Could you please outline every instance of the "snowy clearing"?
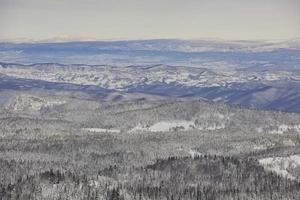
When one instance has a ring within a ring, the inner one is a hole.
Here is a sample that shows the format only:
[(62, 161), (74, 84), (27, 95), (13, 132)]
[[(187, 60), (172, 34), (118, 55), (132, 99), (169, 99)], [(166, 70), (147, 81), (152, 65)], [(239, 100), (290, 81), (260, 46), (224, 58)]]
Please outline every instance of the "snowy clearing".
[(266, 170), (275, 172), (276, 173), (281, 176), (286, 177), (290, 179), (296, 179), (296, 177), (291, 174), (290, 171), (296, 168), (300, 168), (300, 155), (291, 155), (293, 156), (283, 157), (271, 157), (260, 159), (259, 162)]
[(178, 130), (184, 131), (192, 129), (195, 129), (194, 124), (195, 123), (191, 121), (187, 121), (180, 120), (176, 121), (164, 121), (158, 122), (150, 126), (143, 125), (139, 125), (130, 130), (129, 132), (136, 132), (141, 131), (146, 132), (144, 131), (151, 132), (164, 132)]
[(199, 125), (195, 125), (195, 122), (193, 121), (178, 120), (174, 120), (172, 121), (162, 121), (155, 123), (152, 125), (139, 125), (130, 130), (129, 132), (159, 132), (178, 131), (198, 130), (216, 130), (223, 129), (225, 128), (225, 124), (220, 124), (212, 123)]
[(88, 132), (103, 133), (120, 133), (120, 130), (116, 129), (110, 129), (96, 128), (83, 128), (83, 130)]

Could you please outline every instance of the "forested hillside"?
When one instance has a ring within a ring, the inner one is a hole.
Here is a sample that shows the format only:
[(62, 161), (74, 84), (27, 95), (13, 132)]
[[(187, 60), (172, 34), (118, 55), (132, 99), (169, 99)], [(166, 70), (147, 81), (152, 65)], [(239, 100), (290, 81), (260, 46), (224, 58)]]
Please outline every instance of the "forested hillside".
[(6, 91), (1, 93), (0, 144), (0, 198), (5, 199), (125, 199), (164, 199), (168, 200), (191, 199), (254, 199), (299, 199), (300, 179), (300, 164), (298, 159), (300, 154), (300, 118), (299, 114), (270, 111), (261, 111), (229, 106), (224, 104), (204, 101), (179, 101), (165, 99), (157, 100), (138, 99), (117, 102), (101, 101), (93, 96), (74, 92), (36, 91), (18, 92)]
[[(231, 157), (211, 156), (204, 155), (191, 158), (185, 157), (181, 158), (173, 157), (163, 160), (157, 160), (154, 164), (143, 167), (128, 166), (120, 168), (116, 165), (100, 170), (93, 175), (93, 179), (87, 176), (68, 171), (50, 169), (42, 172), (27, 176), (21, 175), (16, 177), (17, 179), (15, 183), (1, 186), (0, 198), (4, 199), (100, 199), (117, 200), (134, 199), (138, 200), (145, 199), (179, 199), (194, 199), (196, 200), (201, 199), (205, 200), (220, 199), (232, 200), (237, 199), (294, 199), (296, 200), (300, 198), (300, 183), (296, 181), (283, 178), (271, 172), (267, 172), (252, 159), (239, 159)], [(2, 167), (10, 167), (15, 164), (11, 162), (2, 163)], [(116, 158), (121, 158), (117, 154)]]

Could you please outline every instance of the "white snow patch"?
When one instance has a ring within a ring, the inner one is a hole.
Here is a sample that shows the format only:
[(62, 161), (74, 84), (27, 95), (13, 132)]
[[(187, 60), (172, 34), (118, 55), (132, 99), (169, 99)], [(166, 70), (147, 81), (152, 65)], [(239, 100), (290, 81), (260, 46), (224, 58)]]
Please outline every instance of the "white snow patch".
[(280, 125), (276, 128), (268, 132), (271, 134), (285, 134), (283, 133), (291, 131), (300, 132), (300, 125), (289, 125), (284, 124)]
[(207, 127), (202, 128), (202, 129), (209, 130), (215, 130), (224, 129), (225, 128), (225, 124), (219, 124), (221, 125), (213, 124)]
[(254, 145), (253, 148), (255, 150), (263, 150), (268, 148), (264, 145)]
[(224, 117), (226, 116), (220, 113), (216, 113), (215, 115), (219, 118), (222, 119), (226, 118)]
[(259, 162), (262, 166), (263, 165), (266, 170), (272, 171), (278, 174), (279, 175), (286, 177), (290, 179), (295, 179), (297, 178), (290, 174), (289, 170), (294, 169), (300, 167), (300, 156), (298, 155), (291, 155), (293, 156), (283, 157), (271, 157), (260, 159)]
[(9, 110), (18, 111), (28, 109), (36, 111), (42, 110), (40, 109), (44, 108), (50, 108), (59, 105), (65, 104), (66, 102), (66, 101), (39, 97), (35, 96), (27, 95), (19, 95), (19, 96), (15, 98), (15, 99), (8, 107)]
[[(263, 73), (251, 72), (238, 73), (234, 70), (230, 71), (220, 70), (220, 67), (229, 65), (228, 63), (210, 62), (209, 66), (204, 65), (201, 67), (210, 68), (218, 65), (218, 71), (214, 70), (206, 70), (194, 68), (182, 68), (163, 66), (146, 70), (142, 68), (125, 68), (121, 66), (119, 67), (97, 66), (97, 67), (85, 65), (79, 66), (70, 65), (64, 66), (54, 64), (29, 66), (12, 65), (5, 67), (0, 67), (0, 73), (11, 77), (38, 80), (42, 80), (50, 82), (69, 83), (87, 85), (94, 85), (109, 89), (113, 89), (121, 91), (126, 90), (127, 87), (132, 85), (147, 84), (151, 84), (159, 82), (168, 84), (175, 83), (179, 85), (197, 87), (203, 87), (226, 86), (232, 83), (242, 83), (249, 82), (249, 77), (254, 77), (259, 80), (273, 81), (274, 80), (288, 80), (286, 79), (300, 80), (300, 76), (292, 73), (284, 72), (267, 72)], [(222, 99), (217, 98), (213, 101), (218, 101)]]
[(88, 132), (103, 133), (120, 133), (120, 130), (116, 129), (110, 129), (96, 128), (83, 128), (83, 130)]
[(200, 125), (195, 125), (195, 121), (175, 120), (171, 121), (162, 121), (155, 123), (152, 125), (139, 125), (130, 130), (129, 132), (140, 132), (138, 131), (147, 132), (159, 132), (178, 131), (199, 130), (216, 130), (223, 129), (225, 128), (225, 124), (221, 123), (223, 124), (212, 123)]
[(264, 131), (262, 127), (258, 127), (257, 129), (256, 127), (256, 131), (259, 133), (262, 133)]
[(290, 139), (286, 140), (284, 140), (283, 143), (284, 146), (295, 146), (296, 144)]
[(100, 185), (99, 181), (94, 180), (90, 180), (89, 182), (89, 186), (93, 187), (98, 188)]
[(198, 156), (201, 156), (202, 154), (200, 152), (190, 149), (188, 153), (190, 154), (192, 158), (194, 158)]
[(194, 122), (190, 121), (179, 120), (175, 120), (173, 121), (164, 121), (158, 122), (150, 126), (143, 125), (139, 125), (130, 130), (129, 132), (145, 131), (152, 132), (161, 132), (174, 131), (178, 130), (185, 131), (193, 129), (195, 129)]
[(186, 130), (193, 129), (194, 127), (194, 123), (189, 121), (172, 121), (166, 122), (168, 121), (161, 121), (163, 122), (159, 122), (149, 127), (149, 130), (152, 132), (169, 131), (175, 130), (177, 129), (182, 130)]

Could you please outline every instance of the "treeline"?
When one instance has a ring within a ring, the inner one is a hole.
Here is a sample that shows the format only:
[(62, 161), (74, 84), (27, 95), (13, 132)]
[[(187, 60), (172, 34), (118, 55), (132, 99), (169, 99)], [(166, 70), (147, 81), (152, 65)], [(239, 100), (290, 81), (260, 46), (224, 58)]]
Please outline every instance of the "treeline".
[(129, 166), (121, 169), (116, 165), (100, 170), (96, 174), (89, 176), (68, 171), (55, 170), (51, 169), (31, 175), (20, 175), (13, 184), (0, 184), (0, 199), (6, 200), (11, 199), (65, 199), (120, 200), (213, 200), (221, 199), (224, 200), (273, 199), (271, 200), (291, 199), (300, 200), (300, 183), (294, 180), (291, 180), (266, 171), (253, 159), (242, 159), (233, 157), (213, 156), (205, 155), (192, 158), (188, 157), (173, 157), (163, 160), (158, 160), (153, 164), (142, 167)]

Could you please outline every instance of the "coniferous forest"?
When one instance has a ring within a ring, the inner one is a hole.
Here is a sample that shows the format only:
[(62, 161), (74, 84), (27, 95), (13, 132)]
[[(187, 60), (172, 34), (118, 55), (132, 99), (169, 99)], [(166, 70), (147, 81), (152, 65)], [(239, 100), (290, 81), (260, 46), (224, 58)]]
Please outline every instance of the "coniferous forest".
[[(117, 200), (134, 199), (138, 200), (143, 199), (163, 199), (170, 200), (189, 199), (202, 200), (224, 199), (228, 200), (241, 199), (294, 199), (296, 200), (300, 198), (300, 183), (292, 180), (281, 177), (272, 172), (267, 172), (253, 159), (240, 159), (232, 157), (214, 156), (209, 156), (206, 155), (202, 156), (177, 158), (179, 157), (170, 157), (164, 160), (157, 160), (154, 164), (143, 167), (128, 166), (119, 168), (118, 165), (110, 166), (97, 172), (90, 177), (84, 174), (56, 169), (51, 169), (41, 172), (28, 175), (17, 175), (13, 183), (1, 183), (1, 199), (98, 199)], [(1, 167), (12, 167), (17, 162), (5, 162), (1, 160)], [(25, 166), (30, 163), (23, 162)]]
[[(296, 125), (300, 123), (299, 114), (270, 111), (259, 111), (230, 106), (224, 104), (201, 101), (161, 101), (135, 100), (116, 102), (101, 102), (81, 96), (69, 96), (56, 93), (49, 95), (44, 93), (24, 94), (16, 94), (9, 98), (1, 111), (0, 126), (1, 135), (0, 144), (0, 200), (7, 200), (87, 200), (238, 200), (300, 200), (300, 168), (298, 164), (300, 151), (300, 137)], [(44, 102), (51, 101), (53, 94), (64, 103), (47, 107)], [(283, 123), (290, 127), (282, 134), (278, 134)]]

